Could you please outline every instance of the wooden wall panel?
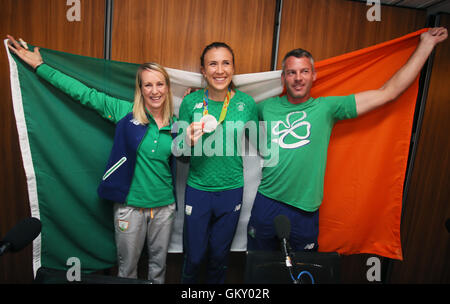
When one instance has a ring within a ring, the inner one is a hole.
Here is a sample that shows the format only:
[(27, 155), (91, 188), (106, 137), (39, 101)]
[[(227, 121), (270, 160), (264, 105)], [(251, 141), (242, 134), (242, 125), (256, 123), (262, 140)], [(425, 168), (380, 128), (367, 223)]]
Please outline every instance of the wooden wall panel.
[[(450, 91), (449, 82), (450, 60), (450, 42), (448, 38), (443, 44), (437, 46), (420, 136), (410, 183), (404, 208), (404, 214), (401, 227), (402, 235), (402, 246), (404, 250), (404, 262), (397, 262), (393, 265), (391, 283), (450, 283), (450, 235), (445, 226), (446, 219), (450, 218), (450, 142), (449, 138), (450, 122)], [(450, 15), (446, 14), (441, 17), (441, 25), (450, 29)]]
[(140, 63), (150, 61), (155, 61), (167, 67), (200, 72), (200, 56), (203, 49), (206, 45), (214, 41), (222, 41), (230, 45), (234, 51), (236, 59), (236, 74), (265, 71), (270, 71), (275, 10), (276, 0), (207, 0), (168, 0), (164, 1), (156, 0), (144, 1), (131, 0), (127, 1), (114, 1), (114, 9), (112, 47), (112, 60)]
[[(32, 44), (57, 50), (95, 57), (103, 57), (104, 18), (105, 0), (98, 0), (80, 1), (81, 17), (80, 22), (69, 22), (66, 17), (66, 12), (71, 7), (66, 5), (66, 1), (56, 0), (0, 0), (0, 36), (4, 39), (7, 34), (22, 38)], [(0, 101), (0, 136), (1, 140), (0, 157), (0, 236), (2, 236), (20, 220), (30, 215), (25, 175), (21, 157), (10, 91), (9, 70), (6, 53), (2, 42), (0, 54), (0, 93), (2, 97)], [(18, 283), (23, 282), (31, 282), (32, 278), (31, 245), (19, 253), (2, 256), (0, 260), (0, 282)]]
[(279, 50), (277, 61), (278, 69), (281, 69), (281, 61), (287, 52), (295, 48), (302, 48), (311, 52), (316, 61), (332, 57), (399, 37), (424, 27), (426, 22), (426, 12), (422, 10), (399, 8), (388, 6), (381, 6), (381, 21), (369, 22), (366, 18), (366, 14), (369, 7), (364, 3), (340, 0), (284, 0), (281, 24)]

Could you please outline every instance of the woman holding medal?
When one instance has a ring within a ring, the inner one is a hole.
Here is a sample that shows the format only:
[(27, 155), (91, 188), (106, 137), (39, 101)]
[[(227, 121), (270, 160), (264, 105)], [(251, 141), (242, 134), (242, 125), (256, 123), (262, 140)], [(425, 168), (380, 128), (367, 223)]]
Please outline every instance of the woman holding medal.
[(205, 48), (201, 56), (201, 72), (206, 80), (207, 87), (186, 96), (180, 107), (179, 121), (187, 122), (189, 126), (186, 131), (185, 141), (191, 150), (190, 167), (186, 190), (185, 204), (184, 244), (185, 258), (182, 275), (182, 283), (197, 283), (200, 265), (207, 255), (207, 283), (224, 283), (228, 255), (238, 222), (241, 208), (244, 184), (241, 151), (239, 151), (245, 124), (250, 121), (257, 123), (256, 105), (252, 97), (234, 88), (231, 80), (234, 73), (234, 55), (232, 50), (226, 43), (214, 42)]

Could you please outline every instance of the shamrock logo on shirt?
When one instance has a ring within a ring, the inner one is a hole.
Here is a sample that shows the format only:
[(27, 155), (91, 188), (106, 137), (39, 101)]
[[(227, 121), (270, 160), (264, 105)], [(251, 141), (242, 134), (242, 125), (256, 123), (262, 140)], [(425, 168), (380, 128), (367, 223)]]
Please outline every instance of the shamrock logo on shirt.
[[(272, 134), (280, 137), (271, 140), (276, 143), (282, 148), (289, 149), (294, 149), (305, 145), (310, 142), (309, 138), (311, 125), (309, 122), (304, 120), (307, 116), (306, 111), (296, 111), (289, 113), (286, 117), (286, 122), (280, 121), (277, 122), (272, 129)], [(306, 134), (301, 136), (296, 133), (295, 130), (306, 125)], [(285, 140), (288, 135), (298, 139), (298, 141), (293, 143), (286, 143)], [(298, 118), (291, 122), (291, 117), (294, 116), (294, 119), (297, 115), (297, 118), (299, 113), (302, 117)], [(280, 129), (281, 124), (284, 127), (281, 131)]]

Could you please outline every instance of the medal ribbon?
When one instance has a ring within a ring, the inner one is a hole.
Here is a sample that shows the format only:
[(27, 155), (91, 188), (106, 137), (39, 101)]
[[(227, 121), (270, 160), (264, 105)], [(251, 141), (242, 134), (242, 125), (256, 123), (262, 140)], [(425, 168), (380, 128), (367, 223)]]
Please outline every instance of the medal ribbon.
[[(221, 112), (218, 122), (219, 125), (225, 118), (227, 113), (227, 109), (231, 98), (231, 90), (229, 87), (228, 90)], [(203, 101), (203, 116), (208, 115), (208, 88), (205, 88), (204, 92)]]

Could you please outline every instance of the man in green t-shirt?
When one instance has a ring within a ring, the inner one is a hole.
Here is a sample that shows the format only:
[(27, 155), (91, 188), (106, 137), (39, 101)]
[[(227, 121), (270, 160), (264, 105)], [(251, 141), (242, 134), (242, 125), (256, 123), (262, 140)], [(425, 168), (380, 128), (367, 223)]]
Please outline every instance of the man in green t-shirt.
[(277, 164), (266, 162), (263, 168), (261, 181), (252, 210), (248, 226), (248, 250), (277, 250), (279, 246), (273, 223), (276, 216), (281, 214), (286, 216), (291, 223), (290, 244), (294, 251), (317, 250), (318, 224), (318, 210), (322, 202), (327, 150), (332, 129), (336, 121), (357, 117), (395, 99), (413, 83), (434, 47), (447, 38), (447, 28), (433, 28), (421, 35), (419, 45), (406, 64), (401, 68), (379, 90), (370, 90), (347, 96), (333, 97), (320, 97), (315, 99), (310, 96), (310, 91), (316, 76), (313, 59), (310, 53), (301, 49), (296, 49), (287, 53), (282, 62), (282, 71), (281, 80), (287, 91), (286, 96), (270, 98), (257, 104), (259, 120), (266, 122), (267, 144), (277, 145), (279, 153)]

